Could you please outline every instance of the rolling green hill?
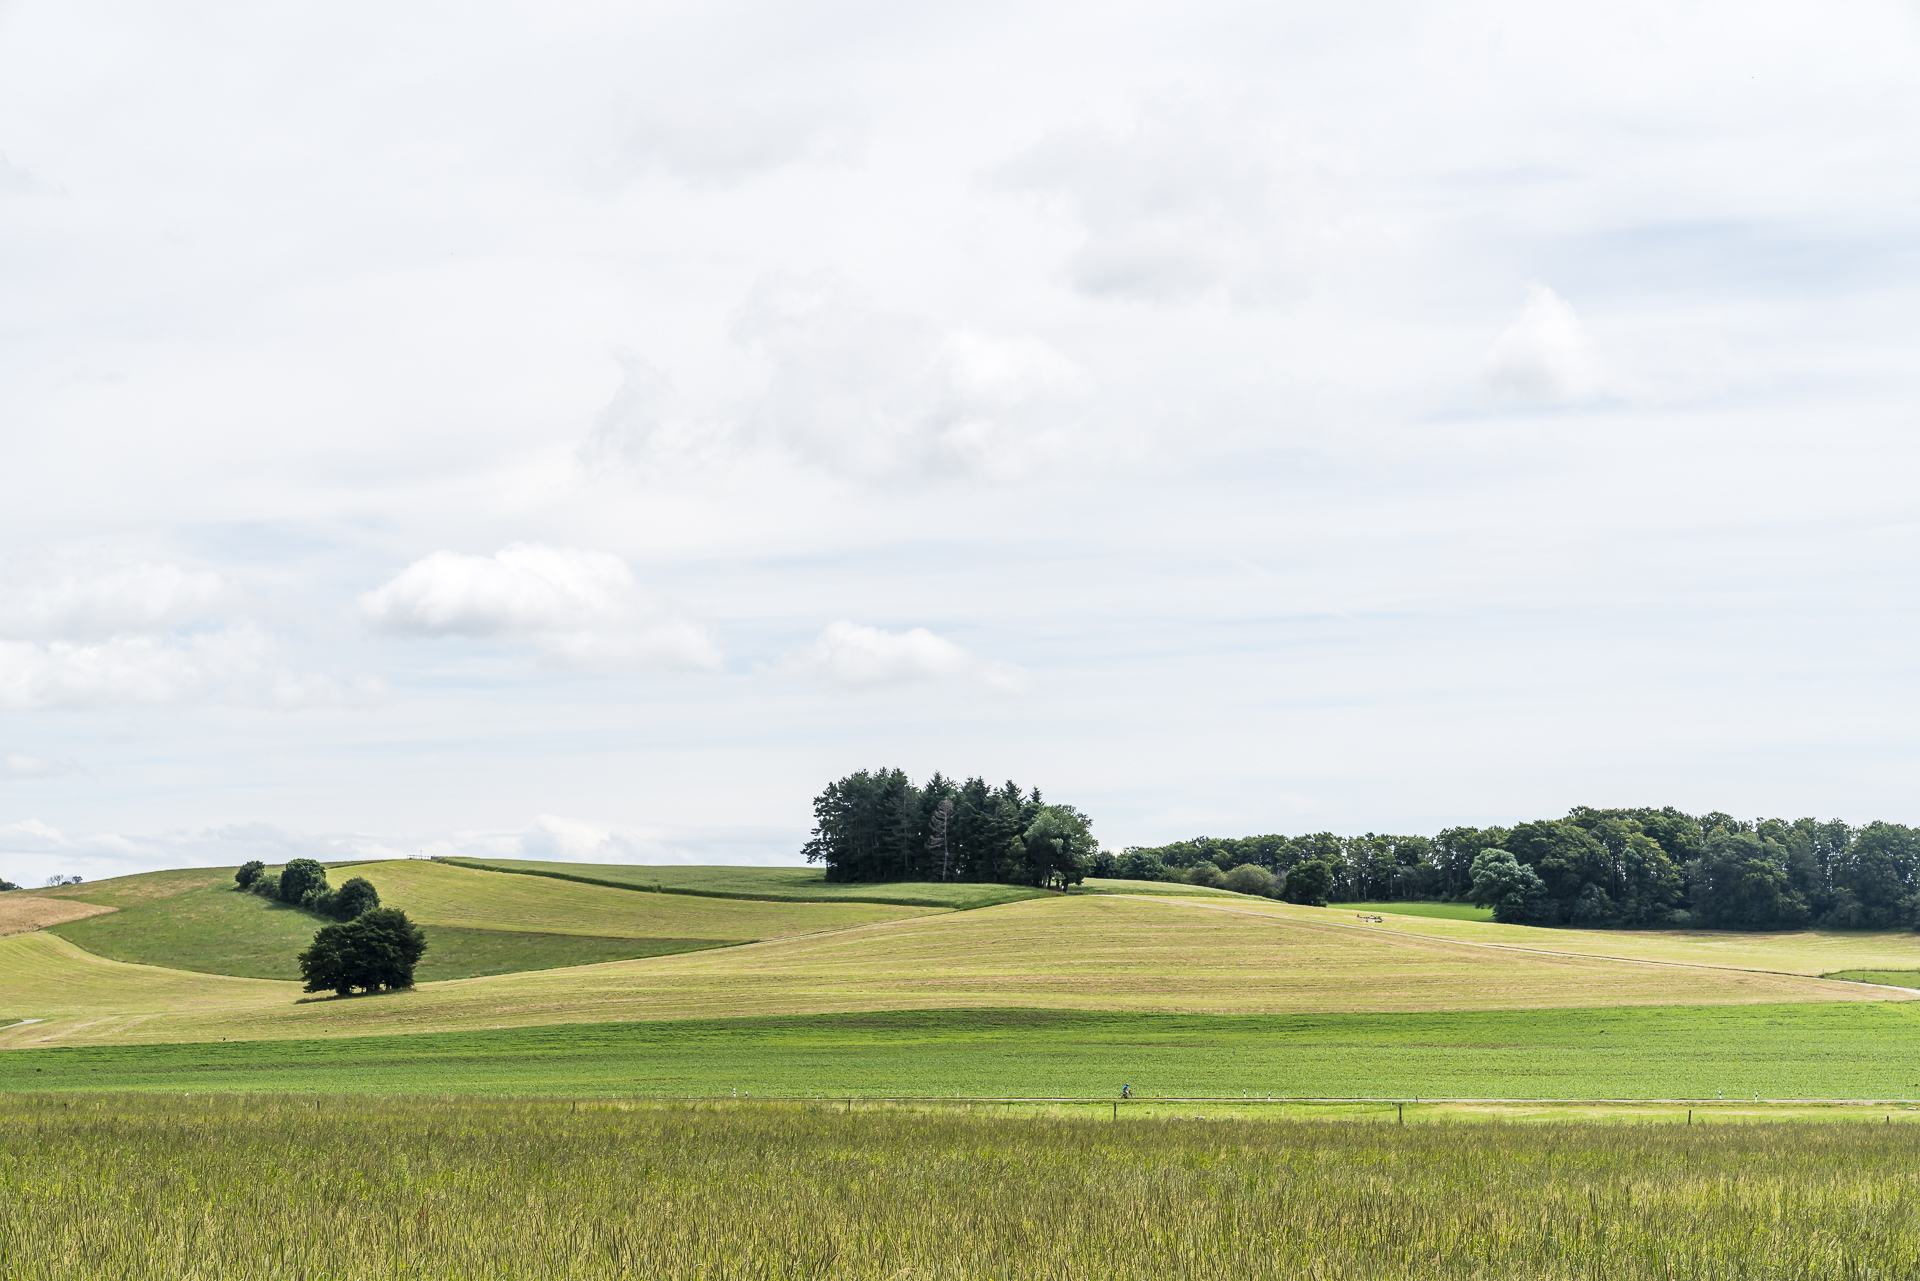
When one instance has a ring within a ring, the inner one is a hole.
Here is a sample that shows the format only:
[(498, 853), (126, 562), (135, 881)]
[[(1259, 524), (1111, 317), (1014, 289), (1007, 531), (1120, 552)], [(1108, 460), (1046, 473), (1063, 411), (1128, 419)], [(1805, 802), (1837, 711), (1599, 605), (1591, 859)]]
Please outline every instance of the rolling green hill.
[[(1908, 932), (1755, 934), (1548, 930), (1352, 907), (1314, 909), (1194, 887), (1109, 881), (1068, 896), (989, 886), (824, 886), (806, 869), (587, 868), (629, 878), (616, 886), (465, 864), (400, 859), (336, 869), (333, 880), (361, 874), (426, 928), (431, 949), (413, 990), (341, 999), (300, 993), (292, 958), (324, 921), (231, 889), (231, 869), (192, 869), (0, 895), (0, 1000), (16, 1024), (0, 1027), (0, 1059), (26, 1049), (274, 1042), (304, 1065), (270, 1077), (293, 1089), (446, 1088), (695, 1092), (707, 1073), (749, 1074), (781, 1089), (893, 1093), (1039, 1090), (1058, 1054), (1075, 1064), (1055, 1085), (1080, 1090), (1122, 1061), (1207, 1084), (1257, 1049), (1261, 1075), (1303, 1071), (1333, 1093), (1344, 1076), (1373, 1089), (1437, 1088), (1443, 1058), (1461, 1093), (1509, 1082), (1533, 1097), (1661, 1088), (1634, 1056), (1698, 1044), (1687, 1082), (1777, 1080), (1801, 1096), (1869, 1088), (1856, 1063), (1908, 1027), (1839, 1011), (1847, 1003), (1906, 1010), (1906, 983), (1920, 968), (1920, 937)], [(218, 1051), (239, 1075), (198, 1074), (203, 1056), (188, 1049), (122, 1060), (136, 1089), (192, 1077), (200, 1088), (257, 1088), (252, 1059)], [(456, 1059), (496, 1032), (483, 1054), (493, 1066), (466, 1076), (424, 1063), (393, 1075), (338, 1044), (362, 1043), (382, 1062), (433, 1033)], [(109, 1082), (108, 1059), (54, 1055), (0, 1068), (0, 1089), (45, 1087), (48, 1070)], [(1798, 1040), (1768, 1057), (1768, 1037), (1801, 1026), (1845, 1028), (1849, 1044), (1814, 1062)], [(830, 1016), (831, 1044), (768, 1030)], [(561, 1067), (579, 1036), (605, 1043), (606, 1061)], [(946, 908), (878, 901), (864, 894), (905, 890), (944, 897)], [(974, 1018), (1054, 1030), (976, 1037)], [(1191, 1020), (1150, 1054), (1143, 1049), (1165, 1017)], [(1717, 1041), (1728, 1028), (1739, 1031), (1739, 1072)], [(955, 911), (984, 890), (1017, 897)], [(650, 1029), (634, 1036), (604, 1032), (613, 1024)], [(1834, 1009), (1831, 1024), (1794, 1006)], [(655, 871), (668, 892), (642, 892)], [(788, 896), (835, 891), (827, 902)]]
[[(410, 991), (349, 998), (301, 999), (297, 985), (111, 961), (46, 930), (0, 938), (0, 969), (8, 1012), (43, 1023), (0, 1031), (0, 1049), (11, 1045), (298, 1038), (580, 1023), (915, 1009), (1008, 1008), (1243, 1014), (1445, 1011), (1886, 1000), (1902, 995), (1887, 988), (1739, 968), (1548, 952), (1554, 931), (1535, 931), (1533, 948), (1446, 940), (1356, 923), (1297, 919), (1264, 900), (1053, 896), (973, 911), (905, 914), (901, 918), (686, 954), (423, 983)], [(799, 907), (601, 890), (662, 909), (684, 906), (738, 910)], [(419, 873), (581, 891), (592, 887), (417, 864)], [(873, 912), (880, 904), (832, 904), (824, 910)]]
[(808, 867), (755, 867), (712, 865), (630, 865), (452, 858), (439, 861), (447, 864), (665, 894), (778, 902), (860, 902), (962, 910), (1047, 896), (1045, 891), (1019, 886), (979, 883), (936, 883), (914, 882), (851, 883), (828, 882), (821, 870)]
[[(414, 860), (354, 865), (349, 871), (374, 883), (384, 903), (403, 908), (424, 927), (430, 947), (416, 974), (422, 982), (632, 959), (849, 927), (925, 914), (929, 909), (865, 902), (819, 904), (672, 898)], [(112, 912), (48, 926), (48, 931), (102, 957), (130, 963), (252, 978), (298, 979), (297, 957), (326, 919), (237, 890), (225, 868), (158, 872), (32, 893), (111, 907)]]

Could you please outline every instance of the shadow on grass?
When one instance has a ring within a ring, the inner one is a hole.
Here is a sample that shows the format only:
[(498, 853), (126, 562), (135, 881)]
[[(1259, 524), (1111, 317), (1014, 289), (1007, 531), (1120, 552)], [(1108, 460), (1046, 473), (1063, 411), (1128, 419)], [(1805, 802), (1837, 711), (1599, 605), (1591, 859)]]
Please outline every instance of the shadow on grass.
[(297, 998), (293, 1003), (297, 1005), (304, 1004), (334, 1002), (346, 1000), (357, 1000), (372, 997), (394, 996), (413, 993), (418, 989), (411, 987), (384, 990), (373, 992), (354, 992), (345, 994), (333, 993), (322, 995), (314, 995)]

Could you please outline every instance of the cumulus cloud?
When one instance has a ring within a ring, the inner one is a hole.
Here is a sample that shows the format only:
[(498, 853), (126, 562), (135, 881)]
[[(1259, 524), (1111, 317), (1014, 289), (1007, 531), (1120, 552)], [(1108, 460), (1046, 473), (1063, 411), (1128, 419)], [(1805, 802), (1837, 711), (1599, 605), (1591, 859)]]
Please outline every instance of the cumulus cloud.
[(162, 706), (203, 701), (224, 701), (287, 709), (365, 701), (383, 693), (377, 682), (344, 684), (329, 675), (291, 671), (280, 662), (274, 639), (254, 625), (243, 623), (213, 631), (185, 636), (123, 635), (96, 642), (46, 642), (0, 641), (0, 707), (18, 710), (50, 708), (128, 705)]
[(1029, 474), (1064, 454), (1080, 431), (1087, 378), (1073, 362), (1035, 336), (988, 334), (967, 328), (943, 329), (924, 320), (864, 307), (830, 284), (774, 278), (762, 283), (735, 318), (734, 336), (768, 363), (769, 381), (745, 424), (748, 436), (783, 446), (804, 459), (838, 473), (867, 477), (956, 476), (1009, 479)]
[(557, 662), (584, 667), (651, 665), (712, 668), (721, 665), (721, 653), (703, 629), (686, 619), (670, 615), (640, 588), (623, 560), (609, 553), (517, 542), (488, 557), (440, 550), (414, 562), (385, 584), (359, 598), (360, 615), (374, 631), (394, 636), (492, 638), (533, 642)]
[(1058, 132), (990, 172), (987, 182), (1000, 190), (1032, 193), (1062, 200), (1071, 208), (1086, 237), (1064, 265), (1065, 278), (1081, 294), (1163, 305), (1183, 305), (1217, 290), (1241, 305), (1269, 305), (1300, 294), (1327, 233), (1320, 183), (1253, 123), (1254, 113), (1189, 102), (1150, 101), (1127, 129), (1085, 127)]
[(210, 700), (289, 708), (362, 700), (379, 692), (377, 684), (345, 685), (325, 675), (292, 671), (281, 661), (274, 638), (254, 623), (230, 617), (242, 604), (239, 593), (219, 575), (165, 564), (65, 565), (54, 572), (12, 569), (0, 587), (0, 708), (23, 710), (57, 707), (132, 705), (161, 706)]
[(616, 348), (611, 354), (622, 371), (621, 380), (612, 397), (596, 417), (594, 426), (578, 450), (578, 460), (589, 469), (605, 469), (624, 466), (645, 469), (657, 464), (686, 462), (713, 453), (728, 444), (725, 421), (701, 421), (676, 412), (672, 385), (665, 371), (633, 351)]
[(1026, 674), (1014, 664), (985, 662), (953, 642), (921, 627), (897, 633), (844, 620), (831, 623), (807, 649), (789, 659), (782, 669), (786, 674), (806, 678), (829, 686), (855, 690), (913, 682), (952, 679), (972, 679), (998, 692), (1017, 692), (1026, 686)]
[(1546, 286), (1534, 283), (1516, 320), (1496, 338), (1484, 357), (1482, 375), (1484, 388), (1493, 398), (1510, 403), (1536, 405), (1568, 404), (1591, 400), (1607, 391), (1607, 370), (1598, 349), (1570, 305)]
[(136, 563), (85, 569), (72, 568), (37, 580), (16, 581), (0, 591), (0, 635), (18, 638), (77, 640), (99, 640), (136, 632), (155, 632), (206, 619), (236, 603), (237, 593), (217, 574), (206, 571), (189, 571), (170, 564)]

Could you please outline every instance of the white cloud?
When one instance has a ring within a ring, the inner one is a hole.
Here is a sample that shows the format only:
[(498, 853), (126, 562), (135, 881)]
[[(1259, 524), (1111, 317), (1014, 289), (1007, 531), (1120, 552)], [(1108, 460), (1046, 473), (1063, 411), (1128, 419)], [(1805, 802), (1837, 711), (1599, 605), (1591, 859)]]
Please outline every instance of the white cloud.
[(622, 378), (612, 397), (596, 416), (594, 426), (577, 451), (578, 461), (590, 470), (629, 467), (651, 472), (663, 464), (684, 463), (716, 456), (730, 444), (725, 420), (697, 421), (680, 412), (670, 380), (663, 369), (632, 351), (619, 347), (611, 353), (622, 370)]
[(100, 640), (132, 633), (160, 632), (212, 616), (237, 604), (237, 593), (215, 572), (186, 570), (171, 564), (137, 563), (67, 571), (35, 581), (17, 581), (0, 588), (0, 636), (49, 640)]
[(11, 709), (129, 705), (162, 706), (213, 700), (289, 709), (358, 701), (378, 696), (382, 689), (372, 681), (351, 688), (321, 674), (292, 672), (280, 664), (272, 637), (253, 625), (242, 623), (215, 631), (180, 637), (124, 635), (93, 642), (55, 641), (48, 642), (0, 641), (0, 707)]
[(869, 478), (964, 477), (1011, 479), (1033, 473), (1069, 452), (1084, 429), (1082, 404), (1089, 380), (1072, 361), (1032, 335), (996, 335), (965, 328), (943, 329), (926, 321), (862, 306), (831, 285), (780, 278), (763, 281), (735, 318), (734, 335), (768, 363), (769, 381), (746, 423), (748, 435), (783, 446), (804, 459), (838, 473)]
[(244, 603), (239, 592), (218, 574), (158, 562), (96, 565), (67, 563), (56, 571), (14, 568), (0, 590), (0, 707), (21, 710), (61, 707), (164, 706), (216, 700), (288, 709), (361, 700), (379, 693), (377, 682), (345, 687), (330, 676), (292, 671), (282, 663), (274, 638), (254, 623), (230, 618)]
[(1017, 692), (1026, 686), (1026, 674), (1014, 664), (985, 662), (953, 642), (921, 627), (895, 633), (845, 620), (831, 623), (807, 649), (789, 659), (782, 669), (787, 674), (811, 679), (826, 685), (855, 690), (913, 682), (948, 679), (971, 679), (999, 692)]
[(1530, 287), (1519, 317), (1499, 335), (1485, 355), (1482, 372), (1484, 387), (1496, 399), (1520, 404), (1549, 405), (1576, 403), (1593, 399), (1608, 389), (1608, 374), (1600, 353), (1570, 305), (1547, 287), (1536, 283)]
[(1085, 239), (1064, 265), (1067, 281), (1084, 295), (1167, 305), (1187, 304), (1217, 289), (1242, 305), (1266, 305), (1290, 299), (1303, 291), (1328, 233), (1321, 185), (1266, 132), (1259, 111), (1188, 101), (1148, 100), (1126, 130), (1086, 127), (1059, 132), (992, 171), (988, 179), (996, 188), (1062, 197), (1072, 208)]
[(697, 186), (725, 188), (791, 164), (809, 160), (845, 161), (857, 155), (863, 132), (858, 114), (848, 108), (818, 103), (775, 103), (752, 105), (736, 102), (697, 108), (683, 103), (668, 109), (637, 111), (624, 140), (621, 156), (624, 167), (634, 175), (660, 169)]
[(686, 619), (669, 615), (638, 586), (624, 560), (609, 553), (517, 542), (488, 557), (440, 550), (414, 562), (383, 586), (360, 597), (359, 612), (374, 631), (394, 636), (459, 636), (531, 641), (559, 662), (584, 667), (651, 665), (715, 668), (723, 662), (719, 650), (702, 628)]

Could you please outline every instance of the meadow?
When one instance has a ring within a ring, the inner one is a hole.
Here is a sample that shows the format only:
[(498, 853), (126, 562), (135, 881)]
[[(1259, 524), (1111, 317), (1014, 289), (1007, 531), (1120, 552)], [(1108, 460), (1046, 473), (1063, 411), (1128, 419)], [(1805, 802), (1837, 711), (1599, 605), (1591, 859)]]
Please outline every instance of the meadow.
[(0, 1273), (15, 1281), (97, 1276), (197, 1281), (299, 1278), (964, 1278), (1590, 1278), (1811, 1279), (1908, 1276), (1920, 1254), (1920, 1182), (1909, 1129), (1867, 1124), (1480, 1126), (1302, 1121), (1102, 1120), (735, 1103), (689, 1105), (432, 1100), (17, 1095), (0, 1098)]
[(1920, 1074), (1910, 1050), (1920, 1035), (1920, 1006), (1902, 1002), (1532, 1011), (1251, 1016), (977, 1009), (557, 1025), (387, 1036), (16, 1049), (0, 1055), (0, 1091), (294, 1092), (335, 1095), (426, 1093), (715, 1098), (743, 1089), (758, 1097), (1112, 1099), (1126, 1083), (1142, 1103), (1172, 1098), (1589, 1099), (1920, 1099)]

